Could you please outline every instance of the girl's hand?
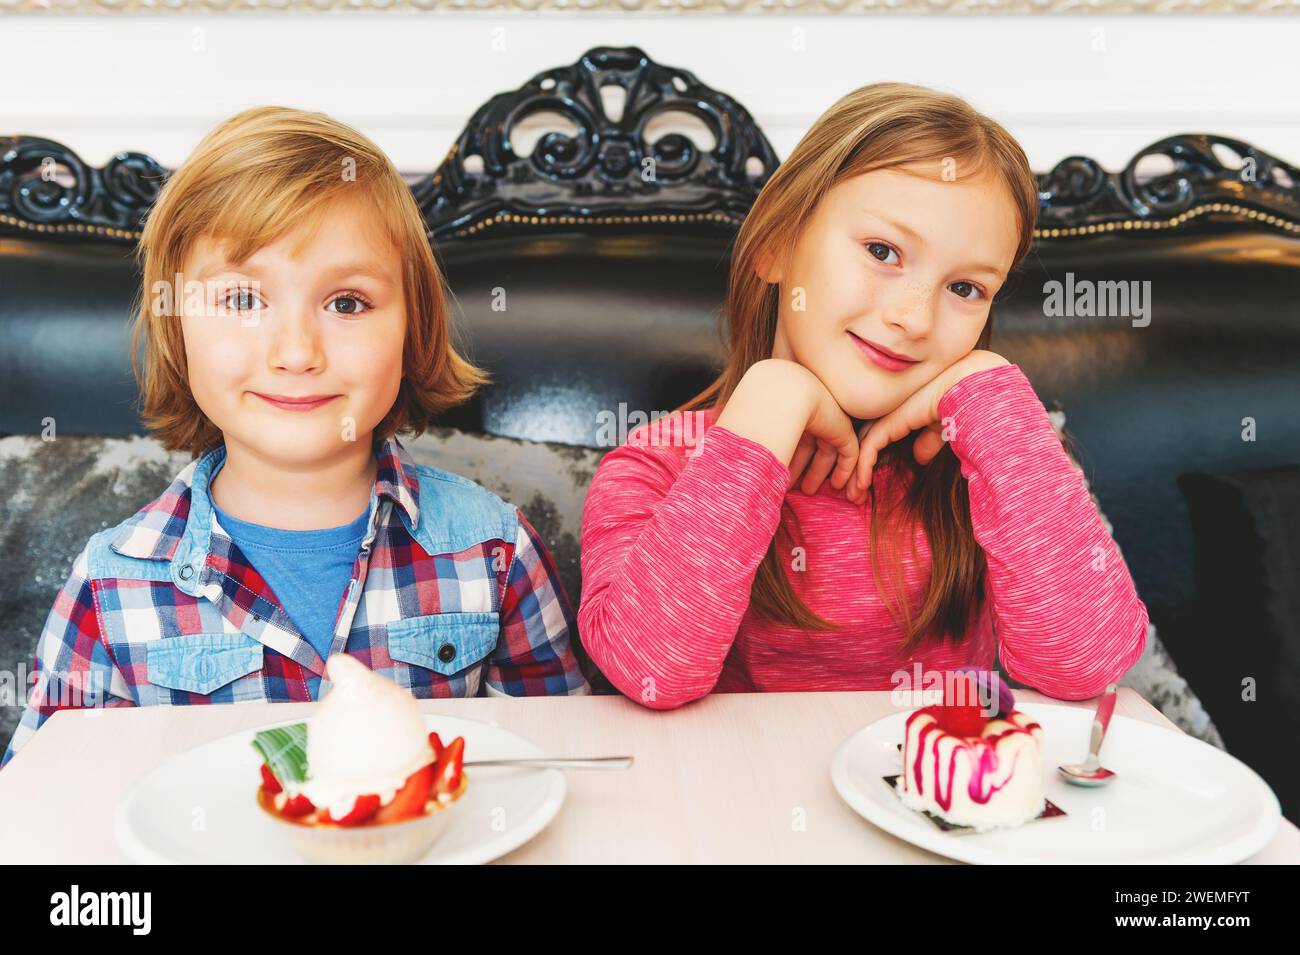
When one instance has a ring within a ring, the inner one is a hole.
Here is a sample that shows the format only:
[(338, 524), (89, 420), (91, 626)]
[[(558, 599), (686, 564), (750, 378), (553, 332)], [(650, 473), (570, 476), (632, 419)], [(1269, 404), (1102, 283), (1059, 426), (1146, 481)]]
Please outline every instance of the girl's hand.
[(941, 451), (945, 443), (938, 411), (939, 400), (957, 382), (974, 373), (1010, 363), (1007, 359), (991, 351), (974, 349), (908, 397), (899, 407), (870, 423), (861, 439), (856, 464), (846, 489), (846, 496), (855, 503), (862, 504), (866, 501), (868, 489), (879, 452), (890, 443), (900, 440), (916, 430), (925, 429), (913, 445), (913, 455), (919, 464), (927, 464)]
[(815, 495), (829, 476), (833, 488), (842, 489), (851, 478), (859, 452), (859, 436), (854, 430), (852, 420), (843, 410), (819, 378), (808, 371), (813, 398), (813, 408), (790, 461), (790, 488), (797, 484), (805, 495)]
[(829, 474), (833, 486), (842, 489), (851, 475), (858, 455), (859, 439), (847, 414), (840, 408), (821, 381), (809, 370), (795, 362), (779, 359), (767, 359), (751, 365), (714, 423), (766, 447), (791, 468), (789, 488), (799, 481), (805, 493), (814, 494)]

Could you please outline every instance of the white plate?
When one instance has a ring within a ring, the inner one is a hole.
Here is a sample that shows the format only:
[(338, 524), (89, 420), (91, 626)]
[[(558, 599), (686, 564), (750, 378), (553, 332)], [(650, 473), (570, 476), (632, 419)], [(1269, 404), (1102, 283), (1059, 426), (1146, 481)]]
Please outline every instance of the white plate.
[(1047, 798), (1066, 812), (1064, 816), (1037, 819), (1017, 828), (979, 833), (971, 831), (944, 832), (922, 815), (906, 807), (883, 777), (901, 772), (900, 744), (909, 710), (890, 714), (859, 731), (837, 747), (830, 772), (836, 789), (850, 807), (878, 827), (917, 846), (956, 860), (974, 863), (1187, 863), (1220, 864), (1239, 862), (1262, 849), (1272, 838), (1282, 818), (1279, 802), (1267, 784), (1249, 767), (1218, 749), (1185, 734), (1120, 716), (1113, 716), (1101, 752), (1102, 764), (1118, 774), (1108, 786), (1090, 790), (1065, 783), (1054, 770), (1062, 763), (1080, 761), (1086, 754), (1093, 710), (1032, 702), (1018, 707), (1042, 725)]
[[(261, 759), (250, 743), (255, 732), (300, 721), (285, 720), (241, 731), (180, 753), (144, 776), (124, 795), (115, 812), (114, 833), (120, 847), (133, 862), (219, 864), (226, 863), (301, 864), (301, 860), (273, 828), (278, 824), (258, 807), (255, 796)], [(465, 794), (449, 809), (456, 817), (421, 863), (484, 863), (499, 857), (526, 843), (544, 828), (559, 811), (566, 794), (566, 779), (559, 769), (466, 768), (470, 782)], [(429, 714), (425, 724), (445, 741), (464, 736), (466, 760), (547, 755), (526, 739), (489, 723)]]

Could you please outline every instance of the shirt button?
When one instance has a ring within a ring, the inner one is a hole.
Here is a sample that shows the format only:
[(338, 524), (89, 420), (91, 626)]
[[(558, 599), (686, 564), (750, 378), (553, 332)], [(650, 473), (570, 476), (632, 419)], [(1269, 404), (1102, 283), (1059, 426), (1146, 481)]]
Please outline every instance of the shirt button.
[(441, 661), (445, 663), (451, 662), (456, 657), (456, 649), (450, 644), (443, 644), (438, 651), (438, 656)]
[(179, 576), (184, 580), (188, 580), (192, 578), (194, 574), (194, 570), (193, 565), (189, 564), (182, 566), (179, 572)]

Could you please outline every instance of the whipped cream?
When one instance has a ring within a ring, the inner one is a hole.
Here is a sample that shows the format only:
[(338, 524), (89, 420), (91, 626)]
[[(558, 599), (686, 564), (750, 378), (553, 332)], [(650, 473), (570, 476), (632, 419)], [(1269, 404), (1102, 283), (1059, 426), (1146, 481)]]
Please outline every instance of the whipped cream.
[(332, 818), (340, 818), (350, 812), (361, 794), (378, 794), (382, 804), (389, 802), (411, 775), (434, 760), (426, 726), (415, 697), (401, 686), (375, 673), (353, 657), (337, 652), (326, 661), (326, 675), (332, 685), (308, 722), (307, 747), (309, 778), (297, 788), (318, 808), (326, 808)]

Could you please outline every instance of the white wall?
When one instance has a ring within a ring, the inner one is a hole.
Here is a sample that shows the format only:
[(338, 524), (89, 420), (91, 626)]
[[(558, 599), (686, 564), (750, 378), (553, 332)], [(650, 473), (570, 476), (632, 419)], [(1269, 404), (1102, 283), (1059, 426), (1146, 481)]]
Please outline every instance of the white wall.
[(941, 17), (711, 16), (605, 14), (487, 17), (471, 15), (334, 14), (218, 16), (0, 16), (3, 86), (0, 90), (0, 134), (27, 132), (63, 141), (97, 166), (120, 149), (149, 152), (169, 167), (178, 164), (204, 131), (220, 119), (251, 104), (278, 103), (322, 110), (361, 128), (382, 145), (405, 172), (434, 168), (474, 108), (493, 93), (516, 87), (541, 69), (573, 61), (592, 45), (639, 45), (658, 61), (685, 68), (748, 106), (783, 157), (819, 112), (854, 86), (882, 79), (908, 80), (956, 92), (1006, 124), (1024, 145), (1035, 168), (1043, 171), (1068, 154), (1084, 152), (1117, 169), (1138, 149), (1170, 133), (1197, 131), (1230, 134), (1300, 164), (1299, 18), (1266, 16), (1016, 17), (998, 15)]

